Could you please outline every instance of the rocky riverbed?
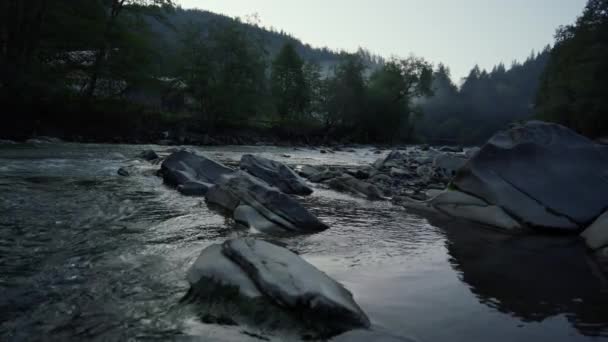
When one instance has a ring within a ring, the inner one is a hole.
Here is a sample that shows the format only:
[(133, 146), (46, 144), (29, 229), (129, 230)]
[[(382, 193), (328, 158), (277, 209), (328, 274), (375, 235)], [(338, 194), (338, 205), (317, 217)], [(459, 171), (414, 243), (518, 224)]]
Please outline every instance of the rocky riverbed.
[[(70, 339), (143, 339), (224, 341), (261, 340), (288, 341), (303, 339), (346, 341), (386, 341), (521, 340), (585, 341), (608, 335), (608, 289), (596, 254), (602, 251), (603, 219), (581, 228), (588, 243), (576, 233), (554, 235), (543, 231), (514, 235), (494, 225), (480, 225), (468, 215), (448, 212), (445, 207), (472, 201), (452, 197), (433, 203), (440, 193), (459, 191), (453, 180), (472, 158), (485, 155), (485, 149), (417, 146), (383, 150), (365, 147), (304, 149), (236, 146), (206, 148), (116, 145), (88, 145), (33, 141), (28, 144), (0, 144), (1, 233), (0, 237), (2, 286), (0, 336), (3, 340)], [(519, 217), (507, 209), (508, 217), (520, 225)]]

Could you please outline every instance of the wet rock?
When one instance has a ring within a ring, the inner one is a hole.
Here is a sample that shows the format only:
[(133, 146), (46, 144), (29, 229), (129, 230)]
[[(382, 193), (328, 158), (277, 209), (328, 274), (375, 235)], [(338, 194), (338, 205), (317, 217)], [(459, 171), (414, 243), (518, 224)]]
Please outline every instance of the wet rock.
[(370, 326), (370, 320), (355, 302), (351, 293), (338, 283), (295, 254), (284, 248), (259, 240), (245, 238), (226, 241), (222, 247), (222, 253), (240, 267), (256, 285), (257, 289), (279, 306), (298, 313), (303, 319), (319, 322), (326, 333), (330, 335), (356, 328), (366, 328)]
[(188, 196), (205, 196), (209, 190), (213, 185), (208, 183), (206, 183), (199, 181), (188, 181), (183, 184), (179, 185), (177, 189), (182, 194)]
[(328, 152), (326, 150), (322, 149), (320, 151), (321, 154), (325, 154)]
[(327, 170), (324, 168), (319, 168), (307, 165), (303, 165), (298, 172), (301, 176), (305, 178), (309, 178), (314, 175)]
[(282, 163), (257, 156), (247, 154), (242, 156), (240, 163), (240, 168), (263, 180), (270, 185), (276, 187), (283, 192), (287, 194), (304, 195), (310, 195), (313, 191), (299, 176), (288, 167)]
[(218, 244), (214, 244), (204, 249), (194, 263), (187, 272), (187, 279), (190, 284), (192, 291), (201, 293), (208, 292), (210, 287), (218, 285), (237, 289), (239, 295), (249, 298), (253, 298), (262, 297), (262, 294), (247, 274), (241, 268), (222, 253), (222, 245)]
[(280, 234), (285, 232), (285, 229), (271, 221), (266, 218), (258, 211), (252, 207), (247, 205), (239, 205), (234, 211), (233, 215), (234, 221), (243, 225), (256, 231), (268, 234)]
[(476, 222), (496, 227), (510, 231), (517, 231), (523, 228), (521, 224), (499, 207), (488, 203), (480, 199), (458, 191), (451, 190), (443, 192), (431, 199), (429, 203), (436, 209), (448, 215), (467, 219)]
[(371, 177), (370, 181), (375, 184), (378, 183), (392, 183), (392, 179), (389, 175), (381, 173), (377, 174), (375, 174), (375, 175)]
[(584, 239), (588, 247), (594, 250), (600, 249), (604, 247), (608, 247), (608, 211), (602, 215), (593, 222), (581, 235)]
[(318, 183), (323, 182), (330, 179), (338, 177), (342, 175), (342, 172), (338, 171), (333, 171), (328, 170), (315, 174), (310, 177), (309, 176), (309, 181), (313, 182), (314, 183)]
[(608, 153), (592, 141), (560, 125), (536, 121), (521, 125), (517, 125), (506, 131), (500, 132), (493, 136), (474, 157), (469, 160), (453, 180), (453, 184), (460, 190), (480, 198), (501, 208), (519, 221), (529, 226), (554, 230), (576, 232), (581, 230), (593, 222), (608, 206)]
[(205, 183), (214, 184), (221, 176), (234, 172), (233, 170), (217, 162), (205, 157), (188, 151), (182, 150), (172, 154), (162, 162), (160, 173), (163, 178), (165, 183), (176, 187), (191, 181), (199, 181)]
[(390, 170), (390, 175), (393, 177), (408, 177), (410, 176), (409, 172), (403, 169), (395, 167), (392, 167)]
[(370, 173), (368, 170), (358, 169), (349, 169), (345, 170), (346, 173), (358, 179), (362, 180), (369, 179), (370, 175)]
[(262, 181), (242, 171), (239, 171), (232, 174), (226, 175), (217, 180), (216, 186), (212, 187), (209, 191), (206, 197), (208, 202), (219, 206), (230, 211), (234, 211), (239, 205), (244, 204), (254, 208), (262, 216), (289, 232), (296, 233), (312, 233), (321, 231), (329, 228), (309, 212), (299, 203), (294, 199)]
[(431, 166), (427, 165), (421, 165), (416, 168), (416, 173), (419, 177), (428, 180), (432, 179), (436, 176), (435, 171)]
[(151, 150), (145, 150), (140, 153), (139, 156), (141, 158), (148, 161), (153, 161), (159, 159), (159, 157), (157, 153), (155, 151)]
[(407, 155), (401, 152), (394, 150), (388, 154), (386, 158), (381, 161), (377, 161), (373, 166), (378, 169), (384, 168), (399, 167), (403, 165), (407, 161), (408, 157)]
[(347, 174), (344, 174), (339, 177), (333, 178), (327, 181), (328, 186), (336, 191), (345, 192), (365, 197), (371, 200), (379, 200), (384, 199), (382, 192), (374, 185), (357, 179)]
[(434, 158), (433, 165), (436, 170), (445, 178), (450, 179), (455, 176), (457, 171), (467, 162), (467, 159), (457, 155), (447, 154), (439, 154)]

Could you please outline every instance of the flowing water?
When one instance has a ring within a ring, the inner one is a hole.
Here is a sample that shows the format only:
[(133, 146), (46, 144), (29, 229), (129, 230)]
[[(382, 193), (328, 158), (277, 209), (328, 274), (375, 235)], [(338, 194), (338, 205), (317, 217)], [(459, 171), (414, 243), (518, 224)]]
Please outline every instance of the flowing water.
[[(44, 145), (0, 145), (0, 341), (57, 340), (113, 340), (291, 341), (294, 337), (277, 332), (258, 331), (254, 328), (205, 324), (197, 316), (192, 304), (179, 303), (189, 287), (184, 274), (203, 248), (230, 238), (254, 233), (235, 229), (232, 222), (207, 207), (202, 199), (186, 197), (164, 186), (155, 173), (159, 166), (133, 159), (142, 149), (151, 148), (165, 153), (169, 148), (158, 146), (52, 144)], [(466, 224), (437, 218), (431, 221), (386, 202), (369, 202), (316, 187), (314, 194), (302, 202), (332, 228), (315, 235), (279, 238), (288, 247), (350, 289), (377, 329), (423, 341), (590, 341), (608, 338), (608, 285), (579, 241), (570, 237), (506, 236)], [(195, 148), (210, 157), (232, 164), (244, 153), (256, 153), (294, 165), (365, 165), (380, 157), (367, 149), (357, 149), (355, 153), (320, 154), (318, 150), (266, 147)], [(137, 172), (130, 177), (117, 177), (117, 168), (127, 165), (137, 166)]]

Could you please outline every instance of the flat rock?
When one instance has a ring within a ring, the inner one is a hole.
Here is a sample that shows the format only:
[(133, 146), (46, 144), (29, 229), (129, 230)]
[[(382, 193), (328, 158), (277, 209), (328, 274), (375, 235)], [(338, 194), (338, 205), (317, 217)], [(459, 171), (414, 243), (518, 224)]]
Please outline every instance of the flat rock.
[(309, 195), (314, 191), (306, 185), (305, 181), (301, 178), (287, 166), (279, 162), (264, 158), (263, 157), (247, 154), (242, 156), (240, 163), (240, 168), (257, 177), (263, 180), (270, 185), (276, 187), (283, 192), (287, 194), (304, 195)]
[(283, 193), (277, 189), (254, 177), (243, 171), (239, 171), (232, 174), (226, 175), (218, 180), (216, 186), (212, 187), (209, 191), (206, 198), (208, 202), (218, 205), (228, 210), (233, 211), (241, 204), (245, 204), (255, 209), (261, 215), (275, 224), (282, 227), (288, 231), (299, 233), (311, 233), (324, 230), (329, 227), (320, 221), (293, 198)]
[(199, 181), (204, 183), (215, 184), (218, 179), (222, 176), (234, 172), (233, 170), (215, 161), (208, 158), (188, 151), (182, 150), (172, 154), (162, 162), (160, 173), (167, 184), (175, 186), (181, 185), (191, 181)]

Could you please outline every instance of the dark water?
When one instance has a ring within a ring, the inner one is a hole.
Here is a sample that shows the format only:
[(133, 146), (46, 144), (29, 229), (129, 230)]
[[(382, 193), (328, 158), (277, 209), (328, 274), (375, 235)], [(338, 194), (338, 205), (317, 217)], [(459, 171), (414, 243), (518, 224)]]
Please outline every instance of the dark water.
[[(252, 333), (274, 341), (293, 341), (288, 332), (256, 331), (254, 327), (229, 327), (205, 324), (198, 319), (192, 306), (178, 302), (188, 289), (185, 272), (204, 247), (231, 237), (254, 233), (234, 229), (231, 221), (209, 210), (201, 199), (184, 197), (163, 185), (153, 172), (159, 167), (132, 159), (144, 146), (56, 144), (52, 145), (0, 145), (0, 341), (57, 340), (145, 340), (260, 341)], [(387, 203), (374, 203), (319, 189), (304, 204), (332, 227), (324, 233), (282, 239), (285, 244), (350, 289), (378, 329), (424, 341), (589, 341), (608, 338), (608, 285), (577, 239), (535, 236), (522, 238), (506, 236), (453, 221), (428, 220)], [(257, 152), (293, 164), (366, 164), (379, 157), (364, 148), (354, 153), (321, 154), (317, 151), (254, 147), (223, 147), (199, 151), (226, 162), (236, 161), (243, 152)], [(118, 177), (115, 170), (128, 164), (138, 171), (131, 177)], [(152, 146), (161, 152), (167, 147)], [(292, 158), (280, 157), (287, 152)]]

